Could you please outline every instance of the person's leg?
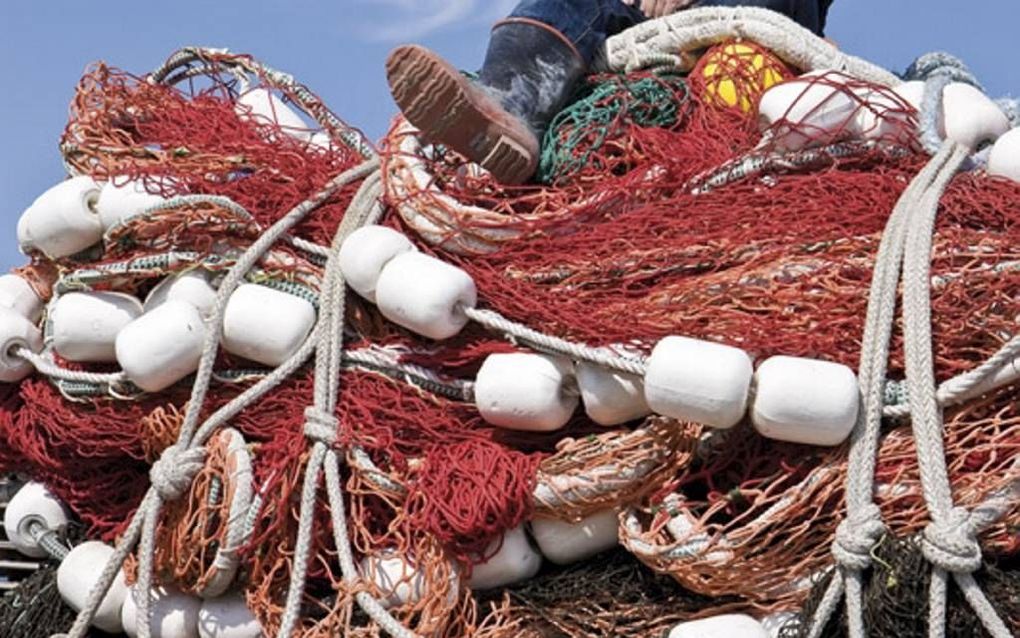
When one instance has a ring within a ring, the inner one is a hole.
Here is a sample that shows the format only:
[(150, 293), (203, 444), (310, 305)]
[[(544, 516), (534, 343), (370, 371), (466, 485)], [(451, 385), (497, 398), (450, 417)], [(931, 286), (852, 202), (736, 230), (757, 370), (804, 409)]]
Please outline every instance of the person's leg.
[(416, 45), (396, 48), (387, 61), (387, 74), (393, 96), (406, 118), (432, 140), (443, 143), (486, 168), (504, 183), (520, 183), (530, 178), (537, 166), (540, 140), (546, 126), (572, 92), (574, 85), (587, 69), (588, 64), (610, 34), (644, 19), (640, 11), (617, 0), (524, 0), (509, 17), (493, 28), (486, 58), (476, 84), (468, 80), (436, 54)]

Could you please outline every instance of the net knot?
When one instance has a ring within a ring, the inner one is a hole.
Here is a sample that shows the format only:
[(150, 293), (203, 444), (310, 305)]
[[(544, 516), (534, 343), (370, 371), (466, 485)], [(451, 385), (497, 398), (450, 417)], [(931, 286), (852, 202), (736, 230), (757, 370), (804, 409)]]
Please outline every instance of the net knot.
[(972, 573), (982, 566), (982, 552), (977, 537), (977, 531), (968, 511), (963, 508), (957, 507), (952, 509), (948, 516), (942, 520), (930, 522), (923, 531), (921, 547), (923, 555), (932, 564), (948, 572), (955, 573)]
[(205, 448), (182, 448), (178, 443), (165, 449), (158, 460), (153, 464), (149, 472), (150, 482), (164, 502), (172, 502), (178, 500), (190, 487), (194, 478), (204, 465), (205, 457)]
[(838, 564), (845, 569), (857, 571), (863, 571), (870, 567), (873, 561), (872, 550), (879, 543), (886, 532), (886, 528), (882, 520), (879, 508), (875, 504), (870, 504), (861, 512), (853, 513), (839, 524), (835, 533), (835, 540), (832, 546), (832, 552)]
[(334, 416), (315, 407), (308, 407), (305, 411), (305, 416), (304, 435), (309, 439), (317, 443), (322, 443), (328, 446), (333, 446), (336, 442), (336, 431), (339, 425), (338, 419)]

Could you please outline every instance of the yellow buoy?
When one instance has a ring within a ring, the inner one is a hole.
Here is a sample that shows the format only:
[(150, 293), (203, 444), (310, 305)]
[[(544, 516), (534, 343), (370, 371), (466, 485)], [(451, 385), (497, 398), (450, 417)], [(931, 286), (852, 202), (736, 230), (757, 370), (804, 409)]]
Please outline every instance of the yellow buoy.
[(701, 77), (704, 83), (704, 97), (708, 102), (731, 108), (739, 107), (745, 113), (750, 112), (756, 105), (761, 94), (770, 87), (783, 81), (792, 75), (788, 68), (772, 53), (751, 43), (732, 42), (718, 45), (708, 50), (701, 61)]

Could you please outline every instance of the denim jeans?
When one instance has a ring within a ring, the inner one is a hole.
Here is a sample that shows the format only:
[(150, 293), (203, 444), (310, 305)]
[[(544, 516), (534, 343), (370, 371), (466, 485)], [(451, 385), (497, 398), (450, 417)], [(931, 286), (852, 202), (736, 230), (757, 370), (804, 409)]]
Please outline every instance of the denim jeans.
[[(522, 0), (509, 16), (536, 20), (552, 26), (573, 43), (586, 62), (590, 62), (609, 36), (616, 34), (647, 19), (638, 7), (625, 4), (620, 0)], [(695, 6), (751, 6), (770, 9), (788, 16), (820, 36), (824, 28), (825, 17), (832, 0), (699, 0)]]

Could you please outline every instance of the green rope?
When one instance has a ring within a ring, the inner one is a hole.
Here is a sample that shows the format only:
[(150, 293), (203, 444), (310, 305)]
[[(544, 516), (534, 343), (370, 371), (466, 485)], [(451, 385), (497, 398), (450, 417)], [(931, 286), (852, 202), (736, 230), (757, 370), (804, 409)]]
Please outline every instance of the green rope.
[(571, 103), (554, 118), (544, 136), (537, 178), (539, 182), (550, 185), (564, 182), (589, 165), (606, 142), (618, 136), (629, 126), (648, 128), (671, 128), (682, 121), (690, 103), (687, 85), (681, 76), (664, 73), (639, 77), (620, 75), (590, 77), (574, 97)]

